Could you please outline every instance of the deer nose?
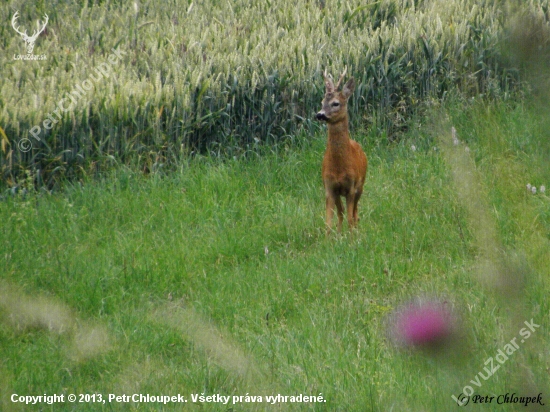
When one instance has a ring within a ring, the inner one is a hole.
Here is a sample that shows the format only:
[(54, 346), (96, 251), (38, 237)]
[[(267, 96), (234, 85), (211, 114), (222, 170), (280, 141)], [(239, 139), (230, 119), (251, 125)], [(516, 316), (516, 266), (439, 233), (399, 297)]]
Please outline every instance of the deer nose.
[(328, 120), (328, 119), (324, 111), (321, 111), (316, 114), (317, 121), (318, 120), (324, 120), (324, 121)]

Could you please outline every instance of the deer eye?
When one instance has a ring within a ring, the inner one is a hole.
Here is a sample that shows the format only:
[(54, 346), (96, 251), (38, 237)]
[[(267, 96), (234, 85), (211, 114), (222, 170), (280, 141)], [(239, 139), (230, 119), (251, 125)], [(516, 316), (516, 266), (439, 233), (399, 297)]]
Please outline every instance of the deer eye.
[(333, 107), (337, 107), (341, 104), (338, 102), (334, 102), (330, 105)]

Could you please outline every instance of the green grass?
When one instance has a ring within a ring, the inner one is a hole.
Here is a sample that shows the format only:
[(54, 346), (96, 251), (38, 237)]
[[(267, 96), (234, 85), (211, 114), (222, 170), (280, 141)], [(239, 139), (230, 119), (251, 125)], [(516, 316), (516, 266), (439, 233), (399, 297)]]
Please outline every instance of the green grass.
[[(528, 105), (474, 103), (450, 108), (446, 114), (409, 132), (405, 143), (390, 144), (375, 135), (354, 135), (365, 147), (370, 161), (365, 193), (360, 203), (360, 227), (352, 239), (349, 235), (325, 237), (323, 192), (319, 172), (326, 134), (298, 137), (293, 149), (266, 150), (260, 155), (223, 161), (200, 157), (181, 163), (176, 173), (144, 175), (122, 167), (98, 181), (91, 180), (54, 194), (20, 194), (0, 201), (0, 264), (2, 268), (0, 296), (0, 406), (5, 411), (34, 410), (10, 402), (11, 394), (29, 395), (73, 393), (181, 395), (188, 399), (185, 410), (443, 411), (458, 408), (452, 401), (484, 366), (484, 362), (517, 335), (526, 319), (541, 326), (475, 394), (541, 394), (548, 405), (549, 331), (549, 275), (550, 201), (547, 194), (528, 195), (524, 184), (549, 185), (547, 120)], [(442, 296), (462, 315), (463, 338), (442, 353), (397, 350), (386, 338), (387, 314), (404, 302), (418, 296)], [(310, 404), (193, 404), (190, 394), (227, 395), (322, 395), (326, 402)], [(494, 229), (493, 245), (482, 244), (472, 215), (478, 211), (462, 189), (460, 174), (453, 172), (467, 145), (471, 172), (462, 181), (480, 189), (478, 206), (485, 217), (482, 227)], [(81, 410), (182, 410), (177, 404), (79, 404)], [(511, 273), (523, 279), (512, 292), (499, 286)], [(457, 148), (444, 143), (454, 125), (462, 142)], [(492, 284), (480, 270), (487, 261), (497, 267)], [(69, 403), (50, 406), (42, 404), (43, 410), (73, 410)], [(484, 411), (502, 410), (499, 405), (482, 405)]]

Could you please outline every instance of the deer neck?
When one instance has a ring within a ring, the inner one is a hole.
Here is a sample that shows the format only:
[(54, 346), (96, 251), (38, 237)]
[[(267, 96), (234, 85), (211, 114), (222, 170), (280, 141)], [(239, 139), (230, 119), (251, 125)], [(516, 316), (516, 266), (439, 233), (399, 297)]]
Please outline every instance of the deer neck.
[(340, 121), (336, 123), (328, 123), (328, 145), (329, 150), (334, 151), (338, 151), (346, 147), (349, 143), (349, 129), (348, 120), (347, 116)]

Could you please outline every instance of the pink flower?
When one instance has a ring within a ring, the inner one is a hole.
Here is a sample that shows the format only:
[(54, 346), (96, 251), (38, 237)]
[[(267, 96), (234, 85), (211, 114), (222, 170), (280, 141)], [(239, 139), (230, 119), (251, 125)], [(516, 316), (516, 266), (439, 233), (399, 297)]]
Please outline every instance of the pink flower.
[(395, 313), (390, 326), (393, 339), (399, 344), (407, 346), (428, 346), (440, 343), (450, 336), (454, 328), (451, 313), (443, 304), (436, 302), (427, 302), (425, 303), (412, 303), (402, 308)]

